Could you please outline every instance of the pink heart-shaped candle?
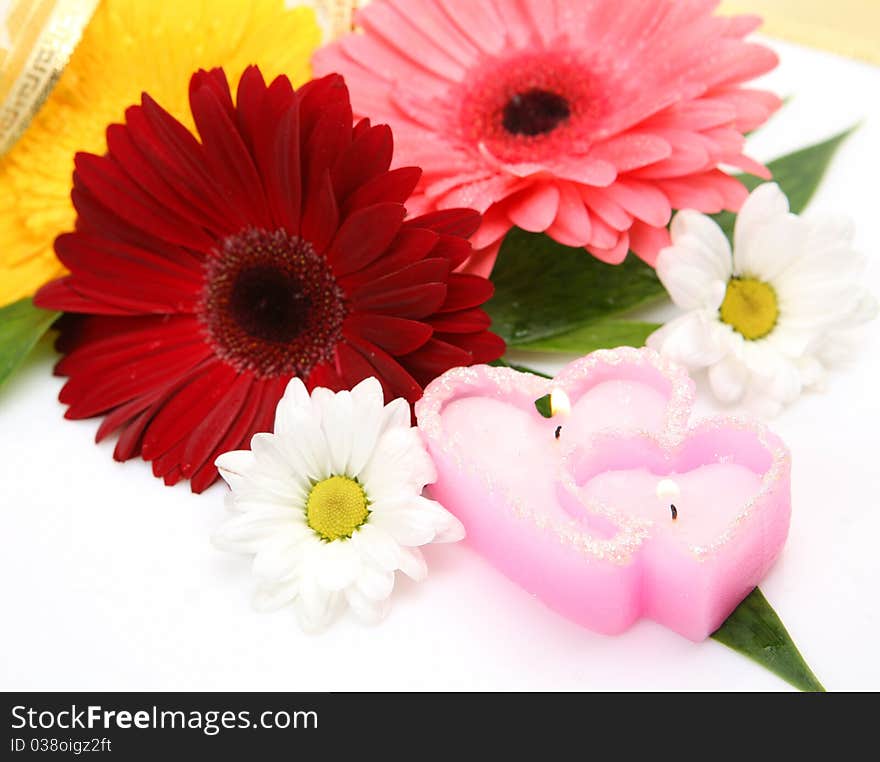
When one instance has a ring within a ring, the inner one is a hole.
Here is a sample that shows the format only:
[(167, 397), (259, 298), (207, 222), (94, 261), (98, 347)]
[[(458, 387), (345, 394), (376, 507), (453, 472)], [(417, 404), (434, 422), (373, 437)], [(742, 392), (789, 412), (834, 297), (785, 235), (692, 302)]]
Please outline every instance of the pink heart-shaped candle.
[[(439, 472), (430, 494), (464, 522), (470, 543), (514, 581), (569, 618), (601, 633), (620, 633), (641, 617), (650, 618), (697, 642), (715, 631), (768, 571), (784, 545), (790, 518), (790, 457), (783, 443), (760, 423), (737, 418), (716, 418), (689, 425), (695, 387), (685, 372), (647, 349), (624, 348), (596, 352), (569, 365), (552, 381), (506, 368), (479, 366), (451, 370), (430, 384), (416, 409), (419, 425)], [(570, 402), (570, 409), (545, 418), (535, 408), (536, 399), (555, 391)]]

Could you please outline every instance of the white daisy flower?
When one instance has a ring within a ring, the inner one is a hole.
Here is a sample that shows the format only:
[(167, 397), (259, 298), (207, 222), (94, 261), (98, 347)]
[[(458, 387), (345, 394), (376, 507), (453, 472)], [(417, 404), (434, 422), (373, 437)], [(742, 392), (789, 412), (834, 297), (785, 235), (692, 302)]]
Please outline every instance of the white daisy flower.
[(725, 234), (711, 218), (690, 210), (679, 212), (671, 225), (672, 244), (660, 253), (656, 266), (658, 276), (677, 306), (687, 311), (650, 336), (647, 345), (692, 370), (707, 368), (711, 389), (722, 402), (739, 402), (770, 416), (798, 397), (802, 390), (821, 386), (827, 366), (838, 360), (850, 329), (876, 316), (877, 302), (861, 285), (865, 260), (852, 250), (852, 228), (848, 221), (810, 215), (799, 217), (790, 213), (788, 200), (775, 183), (755, 188), (736, 219), (733, 253)]
[(310, 397), (301, 380), (292, 379), (277, 409), (273, 434), (258, 434), (252, 438), (251, 450), (229, 452), (219, 457), (215, 464), (231, 489), (226, 502), (233, 514), (214, 535), (214, 543), (224, 550), (255, 555), (253, 570), (258, 582), (256, 605), (268, 610), (293, 603), (303, 629), (316, 630), (326, 626), (346, 604), (364, 621), (377, 621), (385, 615), (398, 568), (414, 580), (423, 580), (428, 570), (419, 546), (434, 542), (453, 542), (464, 538), (464, 526), (439, 504), (420, 495), (425, 485), (436, 480), (435, 468), (416, 428), (411, 428), (410, 406), (400, 398), (385, 406), (380, 382), (370, 377), (350, 391), (335, 393), (320, 387)]

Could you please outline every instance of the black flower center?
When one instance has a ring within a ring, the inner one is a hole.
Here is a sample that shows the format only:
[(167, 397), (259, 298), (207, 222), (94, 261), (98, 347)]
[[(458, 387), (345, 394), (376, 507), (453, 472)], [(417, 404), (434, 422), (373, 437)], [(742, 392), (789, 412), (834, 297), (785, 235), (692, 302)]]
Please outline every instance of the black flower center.
[(260, 265), (239, 271), (231, 292), (229, 303), (230, 314), (242, 330), (254, 338), (280, 343), (289, 342), (301, 334), (306, 327), (311, 306), (311, 300), (298, 279), (278, 267)]
[(279, 230), (247, 229), (226, 239), (205, 263), (205, 283), (199, 317), (206, 328), (216, 354), (241, 372), (251, 371), (260, 377), (287, 375), (307, 375), (314, 366), (333, 357), (346, 313), (344, 294), (336, 282), (328, 262), (308, 242)]
[(513, 135), (536, 136), (551, 132), (570, 117), (571, 113), (569, 102), (563, 97), (555, 93), (540, 89), (531, 89), (515, 95), (509, 100), (503, 110), (502, 123), (506, 131)]

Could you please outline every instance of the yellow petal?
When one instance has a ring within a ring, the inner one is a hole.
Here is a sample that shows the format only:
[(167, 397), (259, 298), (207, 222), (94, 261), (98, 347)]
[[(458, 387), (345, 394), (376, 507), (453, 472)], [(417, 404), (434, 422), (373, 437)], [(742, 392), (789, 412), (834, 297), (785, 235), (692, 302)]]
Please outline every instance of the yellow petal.
[(108, 124), (123, 121), (125, 108), (139, 101), (144, 90), (191, 128), (187, 97), (190, 74), (200, 68), (224, 67), (234, 92), (240, 74), (250, 63), (259, 65), (267, 81), (283, 72), (297, 85), (310, 78), (310, 58), (322, 36), (313, 11), (305, 7), (287, 8), (284, 0), (103, 0), (52, 94), (18, 143), (0, 162), (0, 306), (32, 293), (40, 286), (63, 271), (51, 247), (56, 236), (73, 227), (75, 216), (69, 197), (75, 152), (103, 153), (106, 149), (104, 134)]

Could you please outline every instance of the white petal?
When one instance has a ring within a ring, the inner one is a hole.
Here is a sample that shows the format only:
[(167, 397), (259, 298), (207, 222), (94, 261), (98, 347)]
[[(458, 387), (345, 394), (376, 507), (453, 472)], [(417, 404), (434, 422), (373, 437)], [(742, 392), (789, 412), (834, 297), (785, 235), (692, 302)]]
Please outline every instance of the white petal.
[(844, 323), (840, 328), (847, 328), (857, 326), (875, 319), (880, 311), (880, 307), (876, 298), (866, 290), (856, 289), (855, 298), (850, 313)]
[(361, 472), (360, 479), (369, 498), (375, 501), (407, 489), (419, 492), (427, 484), (436, 481), (436, 469), (418, 430), (414, 428), (393, 428), (381, 436), (369, 461)]
[(827, 374), (824, 367), (820, 361), (815, 357), (807, 355), (800, 358), (797, 362), (798, 369), (804, 389), (819, 390), (823, 390), (825, 386), (825, 382)]
[(355, 588), (350, 588), (344, 592), (346, 599), (353, 613), (363, 622), (367, 624), (376, 624), (384, 619), (387, 615), (390, 608), (390, 602), (387, 598), (378, 600), (371, 599)]
[(737, 402), (743, 397), (749, 378), (749, 372), (746, 366), (734, 356), (730, 355), (708, 368), (708, 376), (713, 393), (721, 401), (728, 404)]
[(398, 398), (386, 405), (383, 412), (382, 428), (381, 429), (382, 433), (395, 429), (403, 428), (408, 429), (411, 425), (411, 411), (409, 403), (402, 398)]
[(716, 314), (703, 311), (694, 311), (671, 321), (652, 334), (646, 342), (647, 346), (689, 369), (694, 370), (705, 368), (719, 361), (726, 354), (727, 348), (721, 339), (726, 335), (716, 330), (719, 324)]
[(772, 285), (790, 268), (799, 266), (805, 251), (806, 228), (795, 215), (785, 215), (768, 220), (761, 226), (752, 231), (746, 242), (736, 248), (734, 255), (734, 269), (737, 275), (752, 277)]
[(320, 417), (313, 412), (302, 408), (288, 409), (288, 420), (286, 425), (290, 427), (290, 433), (277, 438), (279, 445), (285, 452), (291, 465), (299, 471), (304, 471), (308, 478), (314, 481), (325, 479), (332, 475), (327, 443), (324, 433), (320, 425)]
[(772, 410), (791, 403), (800, 395), (802, 388), (800, 377), (796, 364), (774, 349), (773, 345), (765, 341), (757, 341), (744, 343), (743, 359), (751, 372), (751, 379), (746, 402), (751, 409), (763, 409), (766, 414), (776, 414)]
[(212, 537), (213, 544), (220, 549), (238, 553), (256, 553), (268, 542), (279, 536), (293, 538), (302, 534), (299, 526), (286, 517), (260, 516), (253, 516), (246, 514), (240, 514), (226, 520), (215, 532)]
[(375, 378), (368, 378), (356, 386), (351, 392), (353, 403), (353, 418), (351, 422), (352, 437), (351, 450), (346, 473), (352, 477), (357, 477), (367, 464), (376, 446), (384, 420), (384, 407), (382, 386)]
[(368, 522), (360, 527), (351, 539), (361, 556), (371, 561), (382, 570), (391, 571), (398, 569), (400, 549), (398, 544), (389, 533)]
[(351, 391), (339, 391), (323, 407), (323, 413), (321, 425), (325, 435), (328, 449), (331, 473), (335, 475), (346, 475), (352, 447), (353, 405)]
[(656, 268), (658, 276), (675, 304), (685, 310), (700, 309), (717, 309), (720, 305), (732, 272), (732, 260), (730, 248), (726, 238), (716, 223), (708, 217), (692, 211), (685, 211), (678, 214), (673, 222), (673, 245), (662, 250), (657, 259)]
[(337, 594), (329, 592), (320, 587), (314, 580), (306, 579), (301, 582), (299, 593), (294, 602), (298, 620), (302, 629), (308, 632), (316, 632), (325, 628), (332, 620), (336, 612), (337, 604), (339, 599)]
[(371, 600), (381, 600), (388, 597), (392, 592), (395, 580), (394, 571), (382, 569), (369, 563), (364, 563), (354, 584), (358, 591)]
[(263, 585), (257, 588), (254, 595), (253, 602), (254, 607), (260, 611), (272, 611), (278, 609), (294, 600), (299, 590), (299, 580), (295, 578), (280, 583)]
[(309, 485), (308, 475), (303, 460), (297, 457), (291, 452), (291, 448), (285, 447), (283, 439), (273, 434), (265, 433), (258, 433), (252, 438), (251, 447), (256, 459), (256, 472), (261, 475), (266, 475), (280, 483), (297, 487), (297, 495), (303, 490), (308, 491)]
[(284, 533), (279, 533), (261, 546), (255, 556), (252, 568), (255, 576), (268, 582), (277, 581), (290, 576), (298, 569), (302, 568), (305, 564), (309, 546), (319, 542), (312, 531), (300, 527), (298, 530)]
[(369, 523), (387, 531), (399, 544), (407, 546), (420, 546), (433, 541), (438, 533), (447, 531), (450, 526), (450, 515), (436, 502), (420, 496), (407, 496), (387, 499), (373, 505)]
[(284, 394), (277, 407), (273, 431), (281, 436), (295, 435), (296, 431), (290, 427), (290, 414), (298, 409), (310, 414), (312, 409), (310, 396), (302, 380), (294, 377), (288, 384)]
[(236, 477), (244, 477), (255, 466), (255, 458), (253, 454), (250, 450), (237, 450), (227, 452), (221, 455), (215, 460), (215, 464), (224, 480), (232, 487)]
[(421, 581), (425, 579), (428, 571), (427, 564), (421, 551), (417, 548), (402, 548), (401, 552), (400, 567), (401, 571), (415, 581)]
[(699, 248), (695, 248), (693, 252), (701, 255), (700, 266), (714, 276), (723, 280), (729, 279), (731, 272), (731, 249), (727, 237), (717, 223), (712, 218), (692, 210), (684, 210), (675, 215), (670, 227), (671, 239), (675, 248), (686, 238), (700, 244)]
[(737, 257), (742, 249), (748, 246), (754, 234), (770, 221), (787, 215), (789, 211), (789, 205), (788, 200), (776, 183), (766, 183), (757, 187), (750, 195), (743, 205), (736, 219), (734, 234), (734, 249)]
[(851, 249), (855, 231), (853, 220), (845, 216), (811, 210), (801, 215), (801, 219), (807, 227), (806, 248), (810, 255), (833, 259), (834, 254), (842, 250)]
[(323, 589), (333, 592), (342, 590), (354, 583), (360, 572), (362, 564), (361, 559), (356, 547), (348, 540), (337, 540), (330, 542), (322, 542), (319, 549), (314, 553), (312, 558), (313, 568), (309, 571), (314, 575), (317, 582)]

